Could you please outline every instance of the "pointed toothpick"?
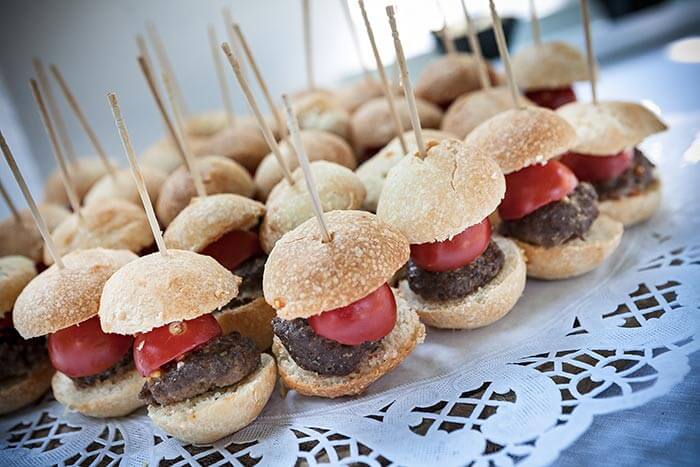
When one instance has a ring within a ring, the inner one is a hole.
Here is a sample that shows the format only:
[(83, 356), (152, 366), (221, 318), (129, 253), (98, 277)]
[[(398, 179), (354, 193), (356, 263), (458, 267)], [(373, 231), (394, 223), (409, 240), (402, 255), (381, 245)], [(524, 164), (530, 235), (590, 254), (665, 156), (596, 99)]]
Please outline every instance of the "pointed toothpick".
[(467, 9), (465, 0), (461, 0), (461, 3), (467, 26), (467, 31), (469, 43), (471, 49), (477, 62), (479, 77), (482, 89), (491, 89), (491, 84), (488, 72), (488, 67), (484, 58), (474, 23)]
[(231, 66), (243, 92), (249, 107), (255, 116), (259, 126), (268, 145), (278, 162), (283, 172), (283, 174), (290, 186), (294, 186), (294, 180), (286, 160), (282, 154), (278, 144), (254, 97), (246, 78), (241, 69), (240, 62), (234, 54), (228, 43), (223, 43), (221, 46)]
[(513, 72), (511, 66), (510, 59), (504, 34), (500, 17), (497, 12), (493, 0), (489, 0), (493, 27), (495, 34), (499, 53), (508, 79), (508, 83), (513, 103), (515, 108), (520, 109), (524, 108), (519, 93)]
[[(241, 50), (242, 46), (237, 39), (234, 26), (236, 22), (229, 7), (222, 7), (222, 15), (229, 43), (235, 55), (239, 57), (243, 55)], [(247, 68), (245, 63), (240, 63), (243, 75), (248, 79)]]
[(371, 80), (372, 78), (368, 65), (366, 64), (362, 53), (362, 49), (358, 34), (353, 21), (349, 5), (349, 0), (340, 0), (348, 27), (350, 31), (356, 55), (363, 72), (365, 79)]
[(531, 25), (532, 38), (535, 45), (541, 45), (541, 40), (540, 25), (538, 15), (536, 9), (534, 0), (529, 0), (530, 13)]
[(155, 51), (156, 58), (160, 64), (160, 68), (170, 76), (173, 81), (173, 85), (178, 101), (179, 108), (181, 109), (186, 116), (188, 116), (189, 112), (180, 86), (177, 80), (169, 57), (165, 48), (164, 43), (160, 35), (153, 22), (149, 21), (146, 24), (147, 33)]
[(409, 77), (406, 60), (396, 24), (395, 9), (392, 5), (386, 7), (386, 13), (388, 17), (393, 39), (397, 59), (401, 74), (401, 81), (404, 87), (404, 92), (407, 103), (416, 140), (419, 155), (422, 159), (427, 155), (425, 143), (423, 137), (422, 131), (412, 84)]
[(214, 26), (209, 23), (208, 30), (209, 43), (219, 84), (221, 95), (229, 126), (233, 126), (235, 119), (235, 115), (229, 87), (225, 75), (220, 53), (219, 53), (217, 44), (219, 43)]
[(592, 101), (595, 106), (598, 102), (597, 96), (596, 67), (595, 58), (593, 48), (590, 21), (590, 14), (588, 0), (581, 0), (580, 2), (585, 38), (587, 54), (587, 60), (589, 76), (591, 87)]
[(311, 17), (309, 0), (302, 0), (302, 10), (304, 47), (305, 53), (307, 81), (307, 86), (309, 90), (315, 90), (316, 86), (314, 74), (313, 58), (312, 37)]
[(14, 219), (17, 223), (21, 223), (22, 221), (20, 214), (9, 195), (1, 181), (0, 182), (0, 193), (6, 204), (11, 212)]
[(64, 265), (52, 239), (47, 225), (36, 204), (27, 185), (25, 180), (20, 171), (9, 147), (1, 131), (0, 132), (0, 148), (15, 179), (29, 207), (37, 227), (54, 262), (59, 269), (63, 269)]
[(384, 94), (388, 102), (391, 115), (403, 153), (408, 154), (408, 147), (403, 134), (404, 130), (394, 98), (394, 94), (391, 89), (386, 74), (376, 43), (374, 35), (364, 4), (364, 0), (358, 0), (359, 5), (367, 33), (372, 49), (377, 69)]
[(457, 51), (448, 26), (446, 16), (440, 0), (435, 0), (436, 5), (442, 20), (443, 25), (439, 33), (443, 42), (445, 50), (448, 54), (455, 54)]
[(315, 181), (310, 167), (309, 160), (302, 142), (298, 122), (287, 95), (283, 95), (282, 98), (287, 116), (287, 122), (293, 146), (300, 163), (311, 199), (313, 208), (323, 236), (323, 242), (326, 243), (333, 241), (325, 222), (322, 206)]
[(123, 147), (129, 161), (130, 166), (135, 183), (143, 204), (153, 235), (159, 251), (163, 256), (168, 253), (150, 198), (146, 189), (144, 180), (137, 161), (131, 142), (128, 130), (122, 116), (117, 96), (114, 92), (108, 93), (108, 98), (116, 125), (119, 132)]

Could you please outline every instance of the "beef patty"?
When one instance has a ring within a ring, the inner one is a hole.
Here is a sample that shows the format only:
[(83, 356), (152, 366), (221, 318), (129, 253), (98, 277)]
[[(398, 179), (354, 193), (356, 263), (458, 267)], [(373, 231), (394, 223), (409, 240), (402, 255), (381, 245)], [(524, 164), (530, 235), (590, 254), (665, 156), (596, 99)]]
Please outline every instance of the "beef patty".
[(628, 196), (634, 196), (639, 194), (646, 190), (655, 180), (653, 170), (655, 167), (645, 156), (639, 149), (635, 148), (632, 163), (630, 167), (617, 177), (609, 181), (597, 182), (593, 183), (596, 190), (601, 201), (619, 199)]
[(573, 192), (559, 201), (552, 202), (517, 220), (503, 220), (499, 227), (500, 233), (531, 244), (551, 247), (559, 245), (576, 238), (582, 238), (598, 216), (597, 197), (595, 189), (588, 183), (580, 182)]
[(199, 348), (187, 353), (182, 359), (168, 363), (160, 369), (160, 376), (148, 378), (141, 391), (139, 397), (150, 404), (171, 404), (201, 395), (213, 389), (226, 387), (238, 383), (253, 371), (260, 363), (261, 352), (257, 350), (252, 340), (235, 332), (226, 335), (217, 337)]
[(262, 296), (262, 282), (265, 264), (268, 256), (259, 256), (250, 259), (241, 264), (233, 273), (242, 278), (242, 282), (239, 288), (239, 294), (223, 307), (225, 309), (236, 308), (245, 305)]
[(408, 283), (412, 291), (428, 301), (441, 301), (460, 298), (464, 297), (490, 282), (502, 269), (505, 259), (504, 254), (494, 241), (490, 241), (485, 251), (478, 257), (466, 265), (455, 270), (440, 272), (426, 271), (418, 266), (410, 259), (407, 266), (407, 275)]
[(32, 371), (38, 364), (45, 361), (48, 357), (45, 338), (41, 337), (25, 340), (19, 334), (14, 328), (0, 329), (0, 381), (16, 377), (21, 377), (26, 375)]
[(342, 344), (336, 341), (317, 335), (305, 319), (299, 318), (291, 320), (284, 320), (275, 316), (272, 322), (273, 331), (280, 340), (298, 366), (306, 370), (329, 376), (343, 376), (354, 372), (365, 356), (377, 348), (380, 341), (373, 341), (354, 346)]
[(108, 381), (114, 382), (122, 376), (134, 368), (133, 354), (130, 348), (125, 354), (120, 361), (110, 368), (98, 374), (84, 377), (71, 378), (75, 385), (79, 388), (86, 388)]

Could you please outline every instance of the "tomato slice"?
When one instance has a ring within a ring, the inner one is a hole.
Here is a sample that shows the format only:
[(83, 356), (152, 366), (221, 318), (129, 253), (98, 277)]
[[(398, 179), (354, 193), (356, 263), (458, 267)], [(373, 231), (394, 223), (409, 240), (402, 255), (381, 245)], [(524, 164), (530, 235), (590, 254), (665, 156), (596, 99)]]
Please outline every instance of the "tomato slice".
[(359, 345), (365, 342), (381, 339), (388, 334), (394, 328), (396, 321), (396, 302), (390, 287), (385, 283), (367, 296), (346, 306), (332, 310), (310, 317), (308, 321), (313, 330), (319, 335), (346, 345)]
[(567, 153), (560, 158), (561, 162), (571, 169), (579, 180), (595, 182), (612, 180), (620, 175), (632, 165), (634, 151), (630, 148), (611, 156), (594, 156), (571, 152)]
[(221, 335), (222, 331), (216, 319), (211, 314), (207, 314), (190, 320), (175, 322), (156, 328), (146, 333), (136, 335), (133, 344), (133, 352), (136, 369), (144, 377), (148, 376), (167, 363), (172, 361), (216, 337)]
[(101, 328), (99, 318), (96, 316), (81, 323), (58, 331), (48, 336), (48, 351), (51, 362), (54, 368), (70, 377), (80, 377), (96, 375), (110, 368), (120, 361), (129, 350), (134, 339), (130, 336), (104, 333)]
[(233, 271), (244, 262), (249, 259), (262, 253), (259, 241), (258, 236), (255, 232), (245, 230), (234, 230), (226, 234), (206, 247), (200, 253), (212, 257), (229, 270)]
[(12, 316), (12, 312), (8, 310), (0, 320), (0, 329), (12, 328), (13, 326)]
[(577, 101), (574, 89), (570, 86), (565, 88), (555, 89), (532, 90), (525, 92), (525, 96), (530, 100), (539, 106), (548, 108), (554, 110), (566, 104)]
[(536, 164), (506, 175), (506, 191), (505, 196), (498, 209), (499, 214), (502, 219), (511, 220), (522, 218), (545, 205), (563, 198), (572, 192), (579, 182), (573, 172), (563, 164), (557, 161), (550, 161), (544, 165)]
[(487, 217), (481, 222), (471, 226), (451, 239), (440, 242), (435, 242), (410, 245), (411, 257), (416, 265), (425, 270), (435, 272), (440, 272), (458, 269), (468, 264), (481, 255), (487, 248), (491, 238), (492, 229), (490, 221)]

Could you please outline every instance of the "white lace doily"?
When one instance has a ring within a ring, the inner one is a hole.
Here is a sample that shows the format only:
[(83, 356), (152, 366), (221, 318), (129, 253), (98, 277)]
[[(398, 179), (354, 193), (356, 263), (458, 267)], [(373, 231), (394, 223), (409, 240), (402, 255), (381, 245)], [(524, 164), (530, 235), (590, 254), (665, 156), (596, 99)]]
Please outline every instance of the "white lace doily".
[(672, 130), (650, 141), (643, 149), (659, 165), (664, 183), (664, 206), (651, 222), (625, 232), (621, 248), (602, 268), (581, 278), (557, 282), (529, 281), (524, 295), (512, 313), (488, 328), (469, 332), (429, 331), (427, 339), (401, 367), (372, 386), (366, 396), (350, 400), (332, 401), (304, 397), (292, 392), (283, 400), (276, 393), (259, 419), (242, 431), (211, 446), (184, 445), (152, 426), (143, 411), (126, 418), (104, 421), (70, 413), (49, 397), (34, 407), (0, 420), (0, 464), (8, 466), (63, 464), (98, 465), (289, 465), (347, 464), (376, 466), (399, 465), (539, 465), (550, 462), (588, 428), (595, 415), (638, 406), (669, 391), (688, 372), (687, 355), (698, 348), (696, 337), (700, 321), (700, 197), (700, 166), (683, 162), (683, 154), (700, 126), (700, 114), (668, 116)]

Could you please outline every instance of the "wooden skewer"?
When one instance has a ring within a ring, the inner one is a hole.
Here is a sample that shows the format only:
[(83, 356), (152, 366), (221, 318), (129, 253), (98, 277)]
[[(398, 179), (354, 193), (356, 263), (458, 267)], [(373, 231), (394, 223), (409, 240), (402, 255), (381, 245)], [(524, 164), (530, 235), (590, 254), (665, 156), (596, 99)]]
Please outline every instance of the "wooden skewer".
[(81, 108), (77, 100), (67, 84), (63, 76), (55, 65), (51, 64), (49, 68), (60, 88), (66, 100), (76, 116), (83, 129), (87, 135), (104, 166), (108, 174), (114, 179), (116, 178), (116, 172), (115, 168), (111, 163), (107, 154)]
[(467, 33), (470, 47), (475, 57), (476, 58), (480, 81), (482, 89), (491, 89), (491, 84), (488, 72), (488, 67), (483, 55), (479, 40), (477, 34), (476, 28), (471, 17), (468, 12), (465, 0), (461, 0), (461, 3), (467, 26)]
[(170, 60), (164, 45), (164, 43), (153, 22), (149, 21), (146, 23), (147, 33), (154, 47), (156, 57), (160, 65), (161, 69), (165, 71), (173, 80), (173, 85), (178, 101), (179, 107), (185, 115), (189, 115), (189, 111), (186, 104), (181, 88), (177, 80)]
[(221, 58), (217, 45), (219, 43), (214, 26), (211, 23), (208, 27), (208, 34), (211, 52), (214, 63), (224, 106), (229, 126), (233, 126), (235, 118), (234, 110), (229, 87), (224, 72), (223, 64)]
[(423, 138), (421, 124), (419, 119), (415, 97), (412, 84), (409, 77), (406, 61), (402, 45), (400, 40), (395, 17), (395, 8), (390, 5), (386, 7), (386, 11), (389, 21), (396, 53), (397, 60), (400, 68), (402, 82), (415, 136), (419, 155), (423, 159), (427, 154), (425, 143)]
[(325, 222), (323, 210), (315, 181), (310, 166), (308, 158), (302, 141), (297, 119), (287, 95), (282, 95), (282, 99), (284, 104), (287, 116), (287, 122), (293, 145), (301, 166), (317, 220), (323, 236), (323, 242), (328, 243), (332, 241), (332, 238)]
[(489, 0), (493, 26), (499, 52), (508, 80), (509, 89), (510, 89), (513, 102), (515, 108), (520, 109), (524, 108), (517, 88), (517, 84), (511, 66), (510, 59), (504, 34), (500, 18), (496, 10), (493, 0)]
[(29, 207), (37, 227), (54, 262), (59, 269), (63, 269), (65, 267), (52, 239), (46, 223), (38, 208), (24, 179), (18, 167), (10, 149), (1, 131), (0, 132), (0, 148), (15, 179)]
[(401, 89), (402, 87), (400, 72), (400, 68), (398, 62), (398, 60), (395, 60), (393, 64), (391, 65), (392, 69), (392, 89)]
[(307, 82), (309, 90), (316, 90), (316, 85), (314, 75), (313, 59), (311, 17), (309, 0), (302, 0), (303, 33), (306, 64)]
[(154, 69), (153, 63), (151, 59), (145, 39), (142, 34), (136, 34), (136, 41), (139, 53), (140, 56), (144, 57), (150, 69)]
[(360, 42), (357, 31), (353, 23), (348, 0), (340, 0), (348, 27), (350, 31), (356, 54), (366, 80), (371, 80), (372, 78), (369, 68), (365, 62), (362, 52), (362, 48)]
[(108, 98), (117, 128), (119, 132), (123, 147), (128, 159), (134, 180), (141, 199), (156, 243), (159, 251), (163, 256), (168, 253), (150, 198), (146, 189), (144, 180), (137, 161), (135, 153), (132, 146), (128, 130), (122, 116), (116, 93), (112, 92), (108, 94)]
[(399, 141), (404, 155), (408, 153), (408, 147), (403, 134), (404, 130), (395, 102), (393, 93), (387, 78), (385, 70), (376, 43), (374, 35), (364, 4), (364, 0), (358, 0), (359, 5), (367, 33), (372, 49), (377, 69), (384, 94), (388, 102), (392, 119), (394, 123)]
[(530, 13), (531, 25), (532, 38), (535, 45), (541, 45), (541, 36), (539, 19), (537, 13), (534, 0), (529, 0)]
[(598, 102), (597, 96), (596, 67), (595, 58), (593, 48), (590, 21), (590, 14), (588, 0), (581, 0), (580, 2), (586, 45), (588, 70), (591, 87), (592, 101), (595, 106)]
[[(236, 56), (240, 57), (242, 54), (241, 45), (237, 39), (234, 26), (236, 23), (229, 7), (223, 7), (222, 10), (222, 16), (224, 21), (229, 43)], [(246, 79), (248, 79), (247, 70), (245, 63), (241, 63), (241, 69)]]
[(444, 47), (447, 54), (455, 54), (457, 51), (449, 30), (446, 16), (443, 9), (442, 4), (439, 0), (435, 0), (436, 5), (441, 16), (443, 25), (439, 33), (443, 42)]
[(22, 221), (20, 214), (9, 195), (1, 181), (0, 182), (0, 192), (13, 217), (17, 223), (21, 223)]
[(247, 101), (249, 107), (255, 116), (259, 126), (268, 145), (278, 162), (289, 185), (293, 186), (295, 183), (286, 160), (282, 154), (278, 144), (254, 97), (246, 78), (241, 69), (240, 62), (234, 54), (228, 43), (223, 43), (221, 46), (232, 68)]
[(45, 129), (49, 137), (52, 148), (59, 167), (59, 172), (70, 203), (73, 210), (82, 222), (82, 216), (79, 197), (78, 197), (64, 157), (54, 128), (50, 118), (40, 90), (36, 80), (31, 79), (30, 84), (31, 90), (40, 113), (41, 119)]

